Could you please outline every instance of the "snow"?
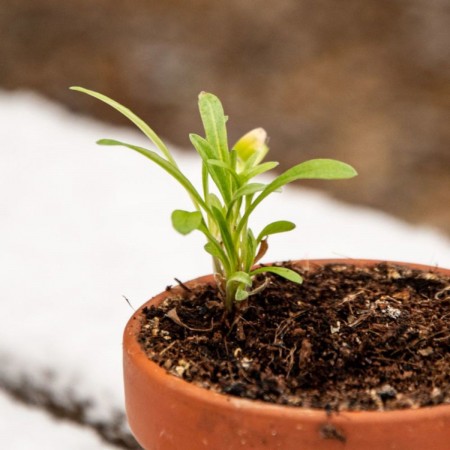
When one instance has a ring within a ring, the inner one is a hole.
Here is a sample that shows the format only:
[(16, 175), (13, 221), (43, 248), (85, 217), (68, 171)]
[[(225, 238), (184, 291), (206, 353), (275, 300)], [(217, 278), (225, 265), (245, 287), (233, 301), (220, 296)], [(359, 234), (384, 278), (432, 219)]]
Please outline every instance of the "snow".
[[(0, 283), (3, 309), (0, 318), (0, 385), (19, 386), (24, 382), (50, 392), (63, 404), (73, 399), (90, 400), (88, 417), (91, 422), (113, 420), (123, 409), (121, 362), (121, 332), (132, 311), (123, 296), (135, 307), (173, 283), (173, 277), (185, 280), (210, 272), (210, 260), (201, 249), (203, 242), (201, 235), (180, 236), (171, 229), (170, 214), (174, 209), (190, 209), (189, 198), (177, 184), (149, 161), (127, 149), (98, 147), (94, 142), (105, 136), (146, 146), (144, 138), (127, 128), (116, 127), (75, 114), (32, 93), (0, 91), (0, 117), (2, 144), (0, 158)], [(435, 230), (408, 224), (380, 212), (339, 202), (319, 192), (287, 187), (282, 194), (275, 195), (260, 206), (253, 224), (256, 232), (272, 220), (285, 219), (297, 223), (297, 229), (287, 234), (273, 237), (266, 261), (324, 257), (377, 258), (450, 267), (450, 241)], [(80, 445), (72, 448), (102, 448), (99, 444), (88, 446), (89, 433), (74, 426), (52, 421), (41, 411), (32, 411), (0, 396), (0, 448), (21, 448), (54, 449), (58, 438), (68, 448), (66, 435), (80, 433)], [(189, 178), (200, 179), (199, 165), (193, 154), (174, 149), (174, 155)], [(30, 426), (34, 447), (26, 446), (15, 425), (20, 415)]]

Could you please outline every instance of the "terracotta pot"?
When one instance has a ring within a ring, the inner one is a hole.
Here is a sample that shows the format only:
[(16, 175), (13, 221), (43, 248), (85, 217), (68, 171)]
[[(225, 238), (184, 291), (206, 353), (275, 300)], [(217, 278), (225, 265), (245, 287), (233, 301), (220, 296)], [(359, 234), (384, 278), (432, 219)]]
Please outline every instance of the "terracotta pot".
[[(147, 358), (136, 339), (140, 324), (142, 308), (132, 316), (125, 329), (124, 338), (124, 366), (126, 409), (130, 426), (139, 443), (147, 450), (234, 450), (238, 449), (331, 450), (343, 449), (348, 450), (448, 450), (450, 446), (450, 405), (384, 412), (343, 412), (329, 416), (324, 411), (274, 405), (224, 395), (203, 389), (171, 375)], [(450, 270), (400, 263), (415, 268), (431, 270), (450, 275)], [(164, 292), (143, 305), (158, 304), (169, 294)], [(212, 282), (211, 275), (186, 283), (191, 286), (199, 283)], [(320, 264), (339, 261), (333, 260), (299, 261), (303, 264)], [(362, 265), (374, 263), (377, 261), (351, 261), (346, 262)]]

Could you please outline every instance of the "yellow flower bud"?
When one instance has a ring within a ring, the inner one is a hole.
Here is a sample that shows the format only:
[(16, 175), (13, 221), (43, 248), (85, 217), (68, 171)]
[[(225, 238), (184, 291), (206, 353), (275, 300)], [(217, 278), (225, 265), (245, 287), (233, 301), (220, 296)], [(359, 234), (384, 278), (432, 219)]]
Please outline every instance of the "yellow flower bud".
[(244, 167), (248, 161), (253, 166), (259, 164), (265, 157), (268, 151), (268, 146), (266, 145), (267, 135), (266, 131), (262, 128), (256, 128), (247, 133), (237, 141), (233, 148), (237, 154), (239, 166)]

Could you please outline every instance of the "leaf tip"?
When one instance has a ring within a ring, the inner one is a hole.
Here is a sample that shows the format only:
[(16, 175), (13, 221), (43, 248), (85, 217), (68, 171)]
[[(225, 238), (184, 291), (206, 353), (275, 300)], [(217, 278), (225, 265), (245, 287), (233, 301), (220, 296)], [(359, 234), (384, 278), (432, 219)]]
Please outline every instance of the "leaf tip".
[(349, 164), (341, 162), (341, 165), (346, 169), (346, 173), (345, 174), (346, 178), (352, 178), (358, 175), (358, 173), (354, 167)]

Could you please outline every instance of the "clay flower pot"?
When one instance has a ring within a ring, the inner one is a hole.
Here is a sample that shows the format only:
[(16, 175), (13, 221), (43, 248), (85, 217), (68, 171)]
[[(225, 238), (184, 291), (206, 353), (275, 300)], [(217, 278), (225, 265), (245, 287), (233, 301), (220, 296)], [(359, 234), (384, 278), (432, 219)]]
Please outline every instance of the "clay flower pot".
[[(125, 329), (124, 336), (124, 369), (126, 408), (130, 426), (139, 443), (147, 450), (234, 450), (238, 449), (329, 450), (343, 449), (348, 450), (426, 450), (445, 450), (450, 448), (450, 405), (444, 405), (407, 410), (358, 412), (342, 412), (329, 415), (324, 411), (276, 405), (229, 396), (203, 389), (167, 373), (164, 369), (148, 359), (136, 339), (141, 323), (142, 308), (132, 316)], [(400, 263), (413, 268), (437, 271), (448, 276), (450, 270)], [(166, 298), (168, 292), (163, 292), (144, 305), (158, 304)], [(212, 281), (211, 275), (188, 282), (188, 286)], [(364, 265), (377, 261), (339, 261), (353, 264)], [(321, 260), (308, 263), (320, 264), (338, 261)]]

